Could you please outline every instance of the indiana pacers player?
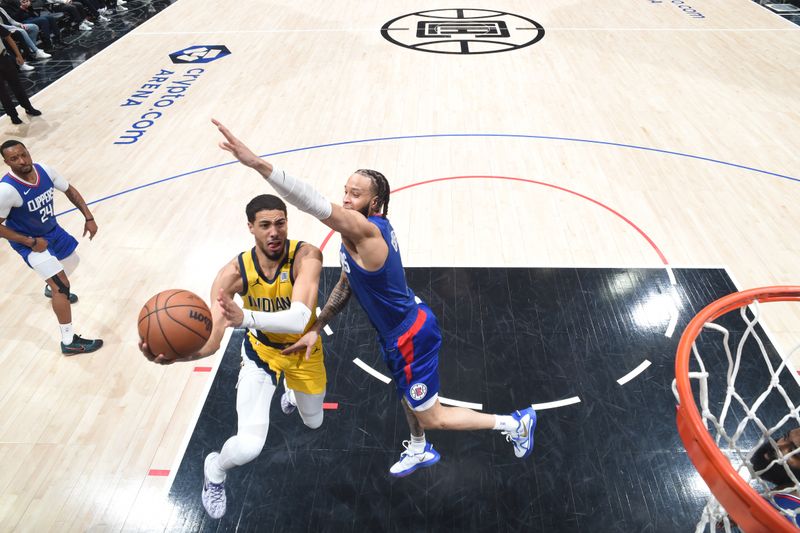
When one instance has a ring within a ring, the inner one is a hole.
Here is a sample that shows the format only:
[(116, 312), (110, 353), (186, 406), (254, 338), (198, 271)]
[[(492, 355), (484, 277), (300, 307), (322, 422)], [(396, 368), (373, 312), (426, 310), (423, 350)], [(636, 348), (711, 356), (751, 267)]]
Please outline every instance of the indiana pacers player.
[[(205, 460), (202, 502), (210, 517), (219, 518), (224, 515), (226, 507), (224, 482), (228, 471), (252, 461), (260, 454), (267, 438), (270, 405), (280, 377), (283, 373), (287, 390), (281, 398), (281, 407), (287, 415), (297, 408), (305, 425), (315, 430), (323, 423), (323, 402), (326, 390), (326, 376), (321, 342), (318, 338), (308, 356), (285, 356), (280, 353), (315, 324), (319, 278), (322, 267), (322, 255), (318, 248), (307, 243), (287, 239), (287, 216), (285, 203), (274, 195), (261, 195), (251, 199), (246, 208), (248, 226), (255, 239), (255, 247), (240, 254), (221, 269), (212, 285), (212, 309), (213, 325), (210, 337), (198, 353), (173, 360), (151, 354), (146, 344), (139, 346), (150, 360), (161, 364), (199, 359), (213, 354), (218, 350), (226, 327), (244, 327), (249, 329), (242, 346), (242, 365), (239, 375), (236, 401), (238, 421), (237, 434), (227, 440), (220, 451), (209, 454)], [(232, 301), (233, 294), (241, 294), (244, 310)]]
[(353, 292), (378, 333), (380, 347), (387, 365), (392, 374), (411, 432), (410, 440), (402, 444), (407, 448), (390, 470), (390, 474), (398, 477), (412, 474), (417, 468), (434, 465), (441, 457), (426, 440), (424, 429), (464, 430), (491, 429), (502, 431), (513, 445), (516, 457), (527, 457), (533, 449), (536, 414), (532, 406), (507, 415), (486, 414), (459, 407), (443, 407), (439, 401), (438, 355), (442, 336), (434, 314), (424, 303), (418, 303), (406, 280), (395, 233), (387, 218), (390, 189), (386, 178), (378, 171), (362, 169), (351, 175), (344, 187), (343, 206), (330, 202), (306, 183), (294, 178), (257, 156), (220, 123), (213, 121), (225, 138), (219, 147), (231, 153), (243, 164), (257, 171), (284, 198), (299, 209), (314, 216), (342, 236), (341, 258), (342, 277), (330, 296), (317, 322), (291, 350), (304, 348), (311, 350), (319, 340), (318, 330), (341, 309)]

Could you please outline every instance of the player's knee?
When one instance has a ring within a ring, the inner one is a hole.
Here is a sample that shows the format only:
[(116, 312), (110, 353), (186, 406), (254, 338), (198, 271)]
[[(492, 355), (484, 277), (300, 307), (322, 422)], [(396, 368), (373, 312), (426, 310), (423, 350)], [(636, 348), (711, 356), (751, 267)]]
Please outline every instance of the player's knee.
[(242, 465), (250, 462), (259, 456), (262, 450), (266, 440), (252, 435), (241, 434), (236, 437), (236, 444), (234, 452), (235, 457), (233, 459), (236, 464)]
[(324, 412), (320, 409), (318, 412), (312, 413), (304, 413), (301, 409), (300, 414), (304, 424), (311, 429), (315, 429), (319, 428), (322, 424), (324, 416)]
[(440, 415), (439, 413), (423, 411), (423, 412), (418, 411), (414, 413), (423, 430), (438, 430), (447, 429), (446, 419)]
[(69, 280), (66, 275), (62, 274), (57, 274), (51, 278), (56, 287), (57, 292), (64, 295), (68, 297), (70, 293), (70, 285)]

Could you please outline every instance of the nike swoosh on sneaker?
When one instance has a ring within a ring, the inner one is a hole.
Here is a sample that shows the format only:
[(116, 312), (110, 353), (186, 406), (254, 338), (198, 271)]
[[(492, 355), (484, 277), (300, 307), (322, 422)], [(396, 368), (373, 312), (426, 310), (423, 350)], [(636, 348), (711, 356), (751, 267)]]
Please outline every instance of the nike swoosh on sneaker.
[(68, 354), (69, 353), (82, 353), (86, 352), (86, 348), (82, 346), (78, 346), (80, 347), (70, 347), (66, 348)]

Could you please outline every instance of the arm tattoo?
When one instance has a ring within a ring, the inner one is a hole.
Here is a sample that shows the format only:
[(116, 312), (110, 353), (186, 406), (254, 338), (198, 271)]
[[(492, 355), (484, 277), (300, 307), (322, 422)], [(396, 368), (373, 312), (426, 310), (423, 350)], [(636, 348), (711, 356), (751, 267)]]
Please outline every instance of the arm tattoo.
[(71, 187), (64, 193), (74, 206), (75, 205), (79, 212), (80, 212), (87, 218), (91, 216), (88, 207), (82, 197), (77, 190)]
[(325, 305), (317, 319), (316, 324), (319, 329), (323, 328), (336, 315), (345, 307), (352, 293), (346, 276), (343, 274), (339, 281), (332, 291), (325, 304)]

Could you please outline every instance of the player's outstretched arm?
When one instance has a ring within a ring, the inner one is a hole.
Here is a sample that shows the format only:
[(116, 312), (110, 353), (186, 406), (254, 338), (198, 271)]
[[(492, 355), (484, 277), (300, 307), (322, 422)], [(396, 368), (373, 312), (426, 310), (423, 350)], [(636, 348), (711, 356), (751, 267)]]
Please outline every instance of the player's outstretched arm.
[(210, 308), (212, 317), (212, 330), (205, 344), (196, 353), (173, 359), (166, 358), (161, 354), (152, 354), (146, 344), (141, 342), (139, 344), (140, 349), (149, 360), (159, 364), (170, 364), (176, 362), (182, 362), (191, 361), (207, 357), (214, 354), (219, 350), (226, 327), (226, 322), (222, 309), (218, 303), (218, 295), (222, 292), (230, 297), (243, 290), (241, 275), (238, 270), (238, 262), (235, 258), (220, 270), (212, 284)]
[(258, 171), (264, 179), (270, 183), (277, 193), (289, 203), (304, 212), (316, 217), (325, 224), (358, 246), (364, 238), (375, 237), (380, 238), (380, 233), (376, 226), (372, 224), (360, 213), (346, 209), (328, 200), (307, 183), (292, 176), (259, 157), (217, 120), (211, 119), (213, 123), (225, 137), (225, 141), (220, 142), (219, 146), (233, 155), (243, 164)]
[(219, 143), (220, 148), (229, 152), (244, 165), (258, 171), (264, 179), (268, 179), (273, 169), (271, 164), (257, 155), (240, 140), (232, 134), (229, 129), (212, 117), (211, 121), (225, 137), (225, 141)]
[(287, 355), (305, 350), (307, 360), (310, 356), (311, 352), (319, 336), (319, 332), (328, 324), (330, 320), (344, 308), (349, 300), (351, 294), (351, 290), (345, 273), (343, 270), (339, 281), (332, 291), (325, 305), (315, 323), (304, 336), (295, 343), (282, 351), (282, 354)]
[(70, 185), (65, 194), (72, 204), (82, 213), (85, 218), (85, 223), (83, 236), (89, 235), (90, 241), (94, 237), (98, 229), (98, 227), (88, 206), (80, 193), (74, 186)]

